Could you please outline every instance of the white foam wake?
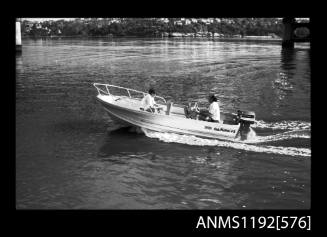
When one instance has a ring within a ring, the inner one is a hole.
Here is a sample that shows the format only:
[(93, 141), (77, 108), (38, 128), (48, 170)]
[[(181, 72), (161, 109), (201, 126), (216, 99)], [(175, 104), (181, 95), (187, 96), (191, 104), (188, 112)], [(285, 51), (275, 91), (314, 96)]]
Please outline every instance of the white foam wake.
[(294, 156), (298, 156), (311, 157), (311, 149), (305, 148), (288, 147), (276, 146), (258, 145), (248, 144), (247, 142), (237, 141), (225, 141), (209, 139), (200, 138), (195, 136), (183, 135), (171, 133), (167, 133), (157, 132), (149, 130), (142, 128), (145, 135), (151, 138), (156, 138), (162, 141), (170, 143), (170, 142), (190, 145), (205, 146), (213, 146), (226, 147), (243, 150), (257, 152)]
[(263, 120), (258, 120), (252, 125), (250, 126), (253, 128), (268, 128), (273, 129), (292, 130), (306, 130), (311, 129), (311, 124), (310, 122), (300, 121), (290, 121), (272, 122), (270, 123), (262, 121)]
[(311, 135), (309, 130), (292, 130), (294, 131), (289, 131), (273, 135), (267, 136), (259, 136), (255, 134), (250, 137), (248, 135), (248, 139), (240, 142), (250, 144), (259, 143), (263, 143), (276, 141), (287, 140), (296, 138), (309, 139), (311, 138)]

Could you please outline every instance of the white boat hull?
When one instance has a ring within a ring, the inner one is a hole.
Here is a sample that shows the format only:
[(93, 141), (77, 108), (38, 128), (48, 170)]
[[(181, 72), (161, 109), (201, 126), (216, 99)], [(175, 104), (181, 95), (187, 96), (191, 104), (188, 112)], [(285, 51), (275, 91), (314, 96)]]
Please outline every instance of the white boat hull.
[[(152, 113), (140, 110), (140, 100), (130, 98), (123, 96), (103, 95), (99, 94), (97, 98), (107, 112), (110, 117), (117, 121), (134, 126), (160, 132), (166, 132), (182, 134), (215, 139), (234, 139), (237, 135), (240, 128), (240, 124), (233, 125), (203, 121), (186, 118), (183, 112), (183, 108), (173, 107), (171, 114), (167, 115), (163, 112), (161, 113)], [(167, 107), (167, 106), (163, 104), (164, 112)]]

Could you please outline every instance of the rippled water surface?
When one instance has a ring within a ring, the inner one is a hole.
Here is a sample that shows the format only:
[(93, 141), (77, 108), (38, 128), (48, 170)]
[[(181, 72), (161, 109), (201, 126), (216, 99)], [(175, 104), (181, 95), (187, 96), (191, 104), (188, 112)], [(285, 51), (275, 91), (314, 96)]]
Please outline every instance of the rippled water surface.
[[(38, 40), (25, 39), (23, 43), (23, 53), (16, 56), (16, 207), (20, 209), (80, 209), (287, 209), (291, 208), (308, 209), (311, 204), (311, 121), (310, 92), (311, 86), (310, 45), (297, 44), (293, 50), (282, 50), (279, 42), (255, 41), (222, 41), (207, 39), (66, 39)], [(151, 86), (155, 87), (158, 94), (181, 104), (197, 101), (206, 106), (206, 95), (211, 92), (218, 94), (221, 110), (233, 112), (238, 108), (255, 111), (258, 121), (253, 127), (254, 136), (245, 142), (222, 141), (148, 131), (137, 133), (128, 128), (114, 129), (115, 125), (95, 99), (96, 93), (93, 82), (108, 83), (144, 91)]]

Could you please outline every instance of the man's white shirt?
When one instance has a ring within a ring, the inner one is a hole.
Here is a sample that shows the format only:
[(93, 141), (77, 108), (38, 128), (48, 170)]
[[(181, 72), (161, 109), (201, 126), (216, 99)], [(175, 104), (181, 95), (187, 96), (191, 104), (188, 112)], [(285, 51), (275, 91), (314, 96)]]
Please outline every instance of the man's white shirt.
[(221, 121), (220, 120), (220, 110), (218, 102), (212, 102), (209, 107), (209, 112), (213, 115), (212, 118), (212, 119), (217, 120)]
[(149, 94), (148, 94), (142, 99), (141, 103), (143, 108), (146, 110), (151, 107), (154, 107), (155, 103), (154, 98)]

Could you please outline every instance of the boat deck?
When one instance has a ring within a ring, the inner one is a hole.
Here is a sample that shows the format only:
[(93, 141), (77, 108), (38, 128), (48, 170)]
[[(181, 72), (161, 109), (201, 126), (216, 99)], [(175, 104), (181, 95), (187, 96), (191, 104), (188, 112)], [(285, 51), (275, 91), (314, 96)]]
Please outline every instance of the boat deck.
[[(137, 98), (130, 98), (126, 96), (119, 96), (109, 95), (111, 96), (105, 95), (99, 95), (100, 99), (109, 103), (115, 104), (115, 105), (127, 108), (134, 110), (141, 110), (141, 99)], [(170, 112), (170, 116), (176, 116), (186, 118), (184, 111), (184, 107), (181, 105), (173, 105), (171, 108)], [(163, 110), (158, 114), (166, 114), (167, 110), (167, 105), (166, 105), (162, 103), (158, 103), (159, 106), (163, 108)]]

